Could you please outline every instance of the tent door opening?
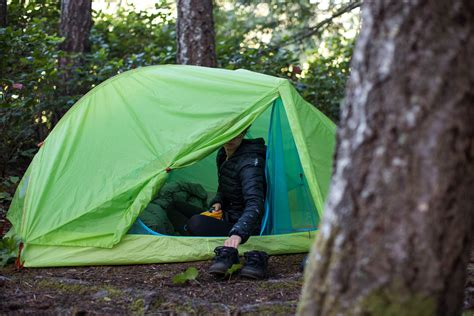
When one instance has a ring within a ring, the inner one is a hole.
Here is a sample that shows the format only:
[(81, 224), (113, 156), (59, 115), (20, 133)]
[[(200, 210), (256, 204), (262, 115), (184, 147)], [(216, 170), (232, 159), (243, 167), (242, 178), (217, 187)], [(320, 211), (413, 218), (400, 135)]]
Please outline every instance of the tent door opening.
[[(266, 169), (267, 191), (264, 213), (261, 224), (260, 235), (272, 235), (315, 230), (319, 223), (318, 213), (310, 194), (308, 184), (305, 177), (288, 119), (281, 98), (278, 98), (254, 122), (248, 132), (245, 138), (264, 138), (267, 145), (266, 162)], [(217, 189), (216, 151), (205, 158), (186, 168), (173, 170), (165, 184), (160, 190), (156, 199), (152, 201), (142, 212), (130, 229), (128, 234), (169, 235), (180, 236), (167, 217), (167, 212), (173, 211), (166, 208), (173, 199), (179, 199), (183, 202), (190, 203), (198, 207), (202, 207), (203, 211), (208, 210), (208, 202), (215, 196)]]

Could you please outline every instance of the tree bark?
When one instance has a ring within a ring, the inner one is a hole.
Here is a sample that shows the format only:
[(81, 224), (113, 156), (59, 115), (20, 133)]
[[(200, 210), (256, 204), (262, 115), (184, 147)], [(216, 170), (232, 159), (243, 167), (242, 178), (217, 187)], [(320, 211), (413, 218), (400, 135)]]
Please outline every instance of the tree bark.
[(0, 27), (6, 27), (7, 25), (7, 0), (0, 0)]
[[(92, 0), (61, 0), (61, 8), (60, 29), (59, 33), (64, 39), (59, 48), (67, 54), (59, 58), (59, 62), (60, 74), (62, 81), (58, 88), (60, 94), (66, 96), (75, 94), (75, 87), (71, 80), (71, 73), (73, 69), (81, 64), (81, 56), (73, 53), (81, 53), (88, 52), (90, 48), (89, 36), (92, 25)], [(65, 106), (64, 107), (55, 109), (50, 115), (54, 126), (67, 111), (69, 107)], [(49, 129), (39, 131), (40, 135), (49, 133)]]
[(92, 24), (91, 7), (91, 0), (61, 0), (61, 7), (60, 35), (66, 38), (60, 47), (63, 51), (72, 52), (84, 52), (88, 51), (90, 47), (89, 42), (89, 35)]
[(213, 7), (212, 0), (177, 0), (178, 17), (177, 26), (177, 63), (182, 64), (187, 64), (211, 67), (217, 67), (217, 60), (215, 48), (215, 37), (213, 17)]
[(341, 127), (338, 132), (337, 161), (325, 214), (318, 238), (311, 252), (299, 312), (304, 315), (458, 315), (460, 311), (474, 222), (473, 206), (474, 168), (474, 57), (474, 3), (470, 0), (383, 0), (379, 1), (364, 1), (362, 8), (362, 30), (353, 56), (352, 71), (342, 112)]
[(464, 302), (463, 311), (470, 310), (472, 314), (474, 310), (474, 243), (473, 243), (471, 248), (471, 252), (470, 261), (468, 265), (467, 271), (467, 275), (464, 293)]

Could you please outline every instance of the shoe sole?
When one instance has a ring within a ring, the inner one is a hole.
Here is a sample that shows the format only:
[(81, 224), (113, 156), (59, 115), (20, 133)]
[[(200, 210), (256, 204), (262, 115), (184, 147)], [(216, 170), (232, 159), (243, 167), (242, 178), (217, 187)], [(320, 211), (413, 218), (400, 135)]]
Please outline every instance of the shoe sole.
[(241, 277), (250, 278), (255, 280), (259, 280), (264, 279), (268, 276), (266, 275), (260, 275), (260, 274), (249, 271), (241, 271), (240, 274)]
[(224, 276), (226, 274), (227, 270), (224, 271), (220, 269), (209, 269), (208, 272), (213, 275), (218, 276)]

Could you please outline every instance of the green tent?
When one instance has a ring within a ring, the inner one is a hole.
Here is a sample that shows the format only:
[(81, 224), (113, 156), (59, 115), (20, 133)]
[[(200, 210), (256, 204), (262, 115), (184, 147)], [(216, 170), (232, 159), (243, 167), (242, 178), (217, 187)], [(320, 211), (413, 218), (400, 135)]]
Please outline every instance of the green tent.
[(136, 232), (136, 219), (165, 183), (178, 180), (201, 184), (210, 196), (217, 190), (215, 155), (219, 147), (251, 125), (249, 137), (264, 137), (268, 145), (267, 162), (267, 177), (269, 185), (264, 222), (260, 236), (252, 236), (241, 250), (258, 249), (274, 254), (307, 252), (315, 234), (322, 212), (332, 170), (332, 157), (335, 141), (335, 125), (313, 106), (303, 100), (287, 80), (243, 70), (234, 71), (181, 65), (166, 65), (140, 68), (115, 76), (96, 87), (78, 101), (58, 123), (35, 156), (19, 185), (7, 216), (13, 227), (9, 234), (21, 240), (24, 246), (20, 257), (27, 267), (154, 263), (200, 260), (211, 258), (214, 247), (222, 244), (225, 237), (185, 237)]

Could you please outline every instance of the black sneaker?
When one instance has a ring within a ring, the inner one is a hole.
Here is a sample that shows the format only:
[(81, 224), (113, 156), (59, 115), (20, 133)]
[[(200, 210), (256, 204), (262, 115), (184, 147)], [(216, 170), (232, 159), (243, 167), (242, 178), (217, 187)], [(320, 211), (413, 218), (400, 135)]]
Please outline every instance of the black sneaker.
[(252, 251), (244, 253), (245, 263), (240, 273), (241, 276), (254, 279), (264, 279), (267, 275), (268, 260), (268, 256), (265, 252), (261, 251)]
[(209, 267), (209, 273), (216, 275), (222, 276), (226, 274), (227, 270), (234, 264), (238, 264), (239, 262), (238, 250), (236, 248), (223, 246), (219, 246), (214, 249), (216, 255), (213, 260), (213, 264)]

